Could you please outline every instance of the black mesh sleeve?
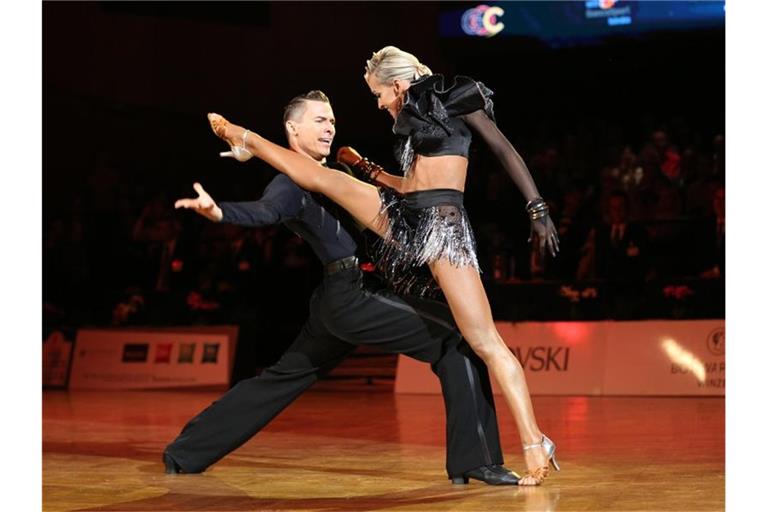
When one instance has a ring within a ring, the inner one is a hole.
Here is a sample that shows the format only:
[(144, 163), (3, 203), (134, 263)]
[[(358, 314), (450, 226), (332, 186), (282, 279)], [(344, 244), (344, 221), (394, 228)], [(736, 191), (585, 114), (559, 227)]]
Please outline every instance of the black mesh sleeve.
[(527, 202), (540, 196), (534, 181), (524, 161), (506, 137), (499, 129), (494, 121), (488, 116), (484, 110), (478, 110), (460, 117), (477, 133), (483, 138), (521, 192)]

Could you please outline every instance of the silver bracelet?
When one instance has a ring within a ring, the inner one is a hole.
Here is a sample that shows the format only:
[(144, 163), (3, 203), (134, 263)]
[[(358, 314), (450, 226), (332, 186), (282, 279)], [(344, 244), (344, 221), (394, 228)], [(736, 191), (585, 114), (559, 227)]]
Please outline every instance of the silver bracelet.
[(537, 197), (527, 202), (525, 207), (528, 214), (531, 220), (537, 220), (546, 217), (548, 214), (548, 205), (541, 197)]

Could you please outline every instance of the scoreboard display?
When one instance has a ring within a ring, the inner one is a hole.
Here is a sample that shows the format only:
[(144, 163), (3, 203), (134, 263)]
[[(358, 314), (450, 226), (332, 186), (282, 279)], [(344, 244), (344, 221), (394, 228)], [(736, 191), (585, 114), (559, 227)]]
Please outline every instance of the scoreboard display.
[(494, 38), (517, 37), (534, 38), (551, 47), (569, 46), (600, 43), (607, 38), (619, 36), (637, 36), (652, 32), (725, 27), (725, 1), (640, 1), (618, 0), (584, 0), (568, 2), (521, 2), (445, 3), (440, 14), (440, 36), (450, 38)]

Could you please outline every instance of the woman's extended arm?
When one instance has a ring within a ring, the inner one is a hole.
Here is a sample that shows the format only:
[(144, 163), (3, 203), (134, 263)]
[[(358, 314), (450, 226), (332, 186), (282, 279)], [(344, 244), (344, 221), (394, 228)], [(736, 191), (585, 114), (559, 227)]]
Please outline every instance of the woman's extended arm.
[(531, 219), (531, 234), (537, 234), (541, 252), (548, 248), (553, 257), (559, 250), (559, 242), (556, 230), (548, 214), (548, 208), (546, 204), (541, 198), (535, 183), (525, 163), (513, 146), (496, 125), (483, 110), (478, 110), (460, 117), (484, 139), (525, 198), (526, 202), (526, 209)]
[(478, 110), (462, 117), (468, 125), (482, 137), (503, 166), (525, 198), (527, 203), (541, 196), (525, 163), (510, 142), (483, 110)]

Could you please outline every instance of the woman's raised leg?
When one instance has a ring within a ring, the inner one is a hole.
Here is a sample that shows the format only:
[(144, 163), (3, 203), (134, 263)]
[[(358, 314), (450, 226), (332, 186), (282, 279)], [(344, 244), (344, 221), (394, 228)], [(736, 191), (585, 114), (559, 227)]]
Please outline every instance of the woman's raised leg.
[(307, 190), (323, 194), (346, 210), (360, 222), (380, 236), (386, 231), (386, 224), (379, 216), (381, 201), (376, 187), (361, 181), (345, 173), (325, 167), (308, 157), (273, 143), (250, 131), (244, 139), (245, 128), (231, 123), (218, 114), (209, 114), (209, 121), (214, 132), (232, 146), (243, 145), (246, 150), (288, 176), (301, 187)]

